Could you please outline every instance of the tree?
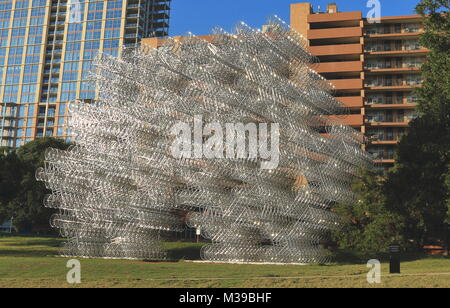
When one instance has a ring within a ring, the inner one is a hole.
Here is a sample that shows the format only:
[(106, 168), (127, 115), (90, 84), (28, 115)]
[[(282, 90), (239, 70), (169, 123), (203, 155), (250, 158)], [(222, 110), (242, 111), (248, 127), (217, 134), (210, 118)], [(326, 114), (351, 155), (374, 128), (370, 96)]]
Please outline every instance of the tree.
[(449, 164), (446, 177), (446, 181), (447, 197), (447, 209), (448, 207), (446, 223), (449, 224), (450, 224), (450, 166)]
[(332, 234), (333, 240), (337, 241), (341, 248), (356, 250), (369, 253), (376, 252), (383, 252), (387, 251), (389, 245), (394, 242), (405, 242), (400, 231), (402, 228), (402, 218), (387, 209), (385, 205), (386, 199), (384, 195), (384, 183), (382, 179), (375, 174), (369, 171), (361, 171), (361, 173), (352, 186), (356, 198), (354, 204), (339, 204), (333, 209), (342, 219), (342, 228)]
[(42, 138), (31, 142), (23, 146), (16, 150), (9, 150), (0, 155), (0, 191), (2, 192), (0, 196), (0, 221), (4, 221), (14, 217), (14, 225), (19, 232), (29, 232), (33, 231), (50, 232), (49, 220), (54, 211), (43, 206), (43, 201), (46, 194), (50, 193), (42, 182), (37, 182), (35, 178), (35, 173), (38, 168), (44, 166), (44, 156), (46, 149), (50, 148), (65, 149), (69, 146), (63, 141), (51, 138)]
[(441, 127), (431, 120), (429, 115), (419, 117), (413, 122), (407, 135), (403, 137), (397, 149), (395, 166), (389, 173), (386, 183), (385, 190), (387, 198), (387, 207), (405, 219), (405, 225), (404, 234), (419, 248), (430, 242), (438, 242), (447, 238), (448, 226), (445, 222), (447, 207), (446, 198), (448, 190), (445, 184), (445, 178), (447, 171), (448, 160), (445, 156), (445, 147), (440, 144), (441, 140), (446, 137), (441, 135)]
[(422, 0), (416, 8), (416, 11), (424, 17), (425, 33), (421, 36), (420, 41), (421, 45), (428, 48), (430, 51), (426, 61), (422, 67), (422, 74), (424, 82), (421, 88), (416, 91), (419, 101), (418, 110), (423, 115), (430, 115), (437, 119), (441, 120), (443, 125), (448, 129), (450, 122), (450, 76), (449, 72), (450, 66), (450, 57), (449, 53), (450, 47), (450, 25), (449, 0)]
[(425, 33), (421, 38), (421, 44), (431, 50), (422, 68), (423, 84), (421, 88), (417, 90), (419, 116), (411, 122), (408, 134), (403, 137), (399, 144), (396, 155), (396, 164), (389, 174), (386, 184), (387, 209), (403, 217), (405, 223), (403, 232), (405, 236), (419, 248), (425, 244), (430, 243), (443, 244), (449, 240), (449, 225), (446, 221), (448, 209), (448, 192), (449, 186), (447, 185), (450, 148), (450, 58), (448, 51), (450, 47), (450, 29), (449, 2), (436, 0), (422, 0), (415, 10), (424, 17)]

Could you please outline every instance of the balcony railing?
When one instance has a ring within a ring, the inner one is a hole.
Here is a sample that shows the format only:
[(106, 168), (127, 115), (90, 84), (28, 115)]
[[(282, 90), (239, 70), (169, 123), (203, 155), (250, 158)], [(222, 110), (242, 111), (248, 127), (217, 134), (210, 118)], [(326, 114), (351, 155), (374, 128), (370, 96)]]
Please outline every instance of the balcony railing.
[(409, 123), (413, 118), (412, 116), (394, 117), (395, 116), (390, 117), (378, 116), (368, 116), (366, 122), (371, 123)]
[(415, 80), (367, 80), (365, 84), (365, 87), (384, 87), (403, 86), (410, 86), (412, 87), (419, 86), (423, 83), (422, 79), (417, 79)]
[(3, 130), (2, 137), (5, 138), (10, 138), (14, 137), (14, 132), (9, 130)]
[(374, 35), (395, 34), (403, 34), (416, 33), (423, 32), (424, 30), (422, 26), (417, 24), (413, 24), (415, 25), (403, 25), (400, 27), (393, 26), (391, 27), (378, 27), (368, 28), (366, 31), (366, 35)]
[(420, 68), (424, 64), (421, 62), (411, 62), (391, 63), (387, 63), (380, 62), (376, 63), (366, 63), (365, 65), (365, 69), (373, 70), (376, 69), (390, 69), (415, 68)]
[(394, 152), (370, 152), (369, 150), (369, 152), (375, 160), (393, 160), (394, 158)]
[(7, 128), (14, 128), (16, 126), (16, 122), (14, 121), (7, 120), (3, 121), (0, 120), (0, 127)]
[(2, 116), (6, 118), (12, 118), (16, 117), (17, 113), (16, 111), (6, 111), (2, 113)]
[(392, 141), (400, 141), (403, 134), (395, 134), (391, 135), (380, 133), (382, 134), (369, 134), (369, 139), (371, 142), (375, 142)]
[(378, 104), (383, 105), (396, 104), (404, 104), (405, 101), (404, 98), (400, 97), (395, 98), (393, 97), (368, 97), (366, 101), (367, 104), (370, 105), (374, 105)]
[(389, 45), (367, 45), (365, 48), (365, 52), (380, 52), (401, 51), (412, 51), (424, 49), (419, 43), (412, 45), (408, 45), (396, 46), (392, 47)]

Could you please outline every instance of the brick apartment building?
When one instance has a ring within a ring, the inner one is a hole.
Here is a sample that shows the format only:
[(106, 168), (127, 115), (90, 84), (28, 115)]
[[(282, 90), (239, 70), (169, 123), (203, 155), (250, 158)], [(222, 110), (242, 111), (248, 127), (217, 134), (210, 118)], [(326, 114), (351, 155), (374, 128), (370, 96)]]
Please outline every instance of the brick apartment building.
[(380, 23), (372, 23), (362, 16), (362, 12), (339, 12), (337, 5), (333, 3), (328, 5), (326, 12), (314, 12), (310, 3), (297, 3), (291, 5), (291, 26), (307, 39), (311, 53), (319, 58), (320, 62), (315, 69), (336, 86), (335, 97), (350, 108), (350, 114), (342, 120), (370, 137), (366, 149), (375, 155), (377, 162), (386, 169), (394, 164), (394, 148), (408, 127), (411, 120), (415, 117), (416, 100), (412, 91), (421, 85), (420, 67), (424, 63), (428, 50), (420, 46), (419, 37), (423, 32), (423, 24), (420, 16), (414, 15), (391, 17), (382, 17)]

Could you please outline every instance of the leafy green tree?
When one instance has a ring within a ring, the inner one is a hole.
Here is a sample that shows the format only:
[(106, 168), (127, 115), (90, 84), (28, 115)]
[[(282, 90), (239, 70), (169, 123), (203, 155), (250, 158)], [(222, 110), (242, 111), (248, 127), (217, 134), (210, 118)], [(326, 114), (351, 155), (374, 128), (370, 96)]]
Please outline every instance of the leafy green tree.
[(35, 178), (35, 173), (38, 168), (44, 166), (44, 157), (45, 151), (49, 148), (65, 149), (69, 146), (63, 141), (51, 138), (42, 138), (29, 143), (16, 150), (10, 150), (0, 156), (0, 198), (0, 221), (4, 221), (14, 217), (14, 226), (20, 232), (42, 232), (46, 233), (51, 232), (49, 225), (49, 219), (54, 211), (43, 206), (43, 202), (45, 195), (49, 193), (42, 182), (37, 182)]
[(449, 224), (450, 224), (450, 166), (449, 164), (446, 177), (446, 181), (447, 197), (447, 209), (448, 207), (446, 223)]
[(422, 68), (422, 74), (424, 82), (421, 88), (416, 91), (419, 101), (418, 109), (422, 115), (429, 115), (440, 121), (448, 129), (450, 122), (450, 76), (449, 72), (450, 66), (450, 27), (449, 0), (422, 0), (416, 8), (416, 11), (424, 17), (425, 32), (420, 39), (421, 45), (427, 47), (430, 51), (426, 61)]
[(337, 242), (341, 248), (355, 250), (368, 253), (387, 251), (389, 245), (394, 242), (403, 242), (404, 240), (401, 235), (402, 225), (402, 219), (397, 215), (389, 211), (385, 205), (386, 199), (383, 192), (384, 186), (383, 180), (372, 172), (366, 171), (361, 171), (361, 175), (355, 181), (352, 187), (356, 196), (354, 204), (339, 204), (332, 210), (342, 217), (342, 229), (332, 233), (333, 240)]
[(440, 140), (447, 137), (443, 136), (438, 125), (432, 123), (429, 116), (421, 116), (412, 123), (409, 133), (403, 137), (398, 147), (396, 155), (396, 165), (389, 173), (385, 188), (387, 199), (387, 207), (392, 211), (403, 217), (405, 221), (404, 235), (409, 239), (419, 248), (426, 243), (443, 241), (447, 237), (448, 226), (445, 222), (447, 211), (447, 196), (448, 188), (445, 183), (448, 161), (444, 154), (445, 150), (441, 145)]
[(386, 185), (387, 208), (404, 218), (404, 235), (419, 248), (424, 244), (449, 242), (449, 225), (446, 221), (448, 209), (448, 192), (449, 186), (447, 185), (450, 148), (450, 56), (448, 51), (450, 47), (450, 27), (449, 4), (448, 0), (422, 0), (416, 8), (417, 12), (424, 17), (425, 33), (421, 38), (421, 44), (431, 50), (422, 68), (423, 84), (421, 88), (417, 90), (419, 117), (411, 122), (408, 134), (403, 137), (398, 147), (396, 155), (396, 164), (389, 174)]

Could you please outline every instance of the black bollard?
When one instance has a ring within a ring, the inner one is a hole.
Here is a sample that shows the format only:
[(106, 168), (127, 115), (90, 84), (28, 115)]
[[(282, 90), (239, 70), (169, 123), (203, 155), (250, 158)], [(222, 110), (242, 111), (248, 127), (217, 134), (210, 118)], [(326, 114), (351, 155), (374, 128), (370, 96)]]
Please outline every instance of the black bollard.
[(400, 263), (401, 261), (400, 257), (401, 251), (400, 245), (397, 244), (393, 244), (389, 246), (390, 256), (390, 273), (393, 274), (400, 274), (401, 272), (401, 267)]

